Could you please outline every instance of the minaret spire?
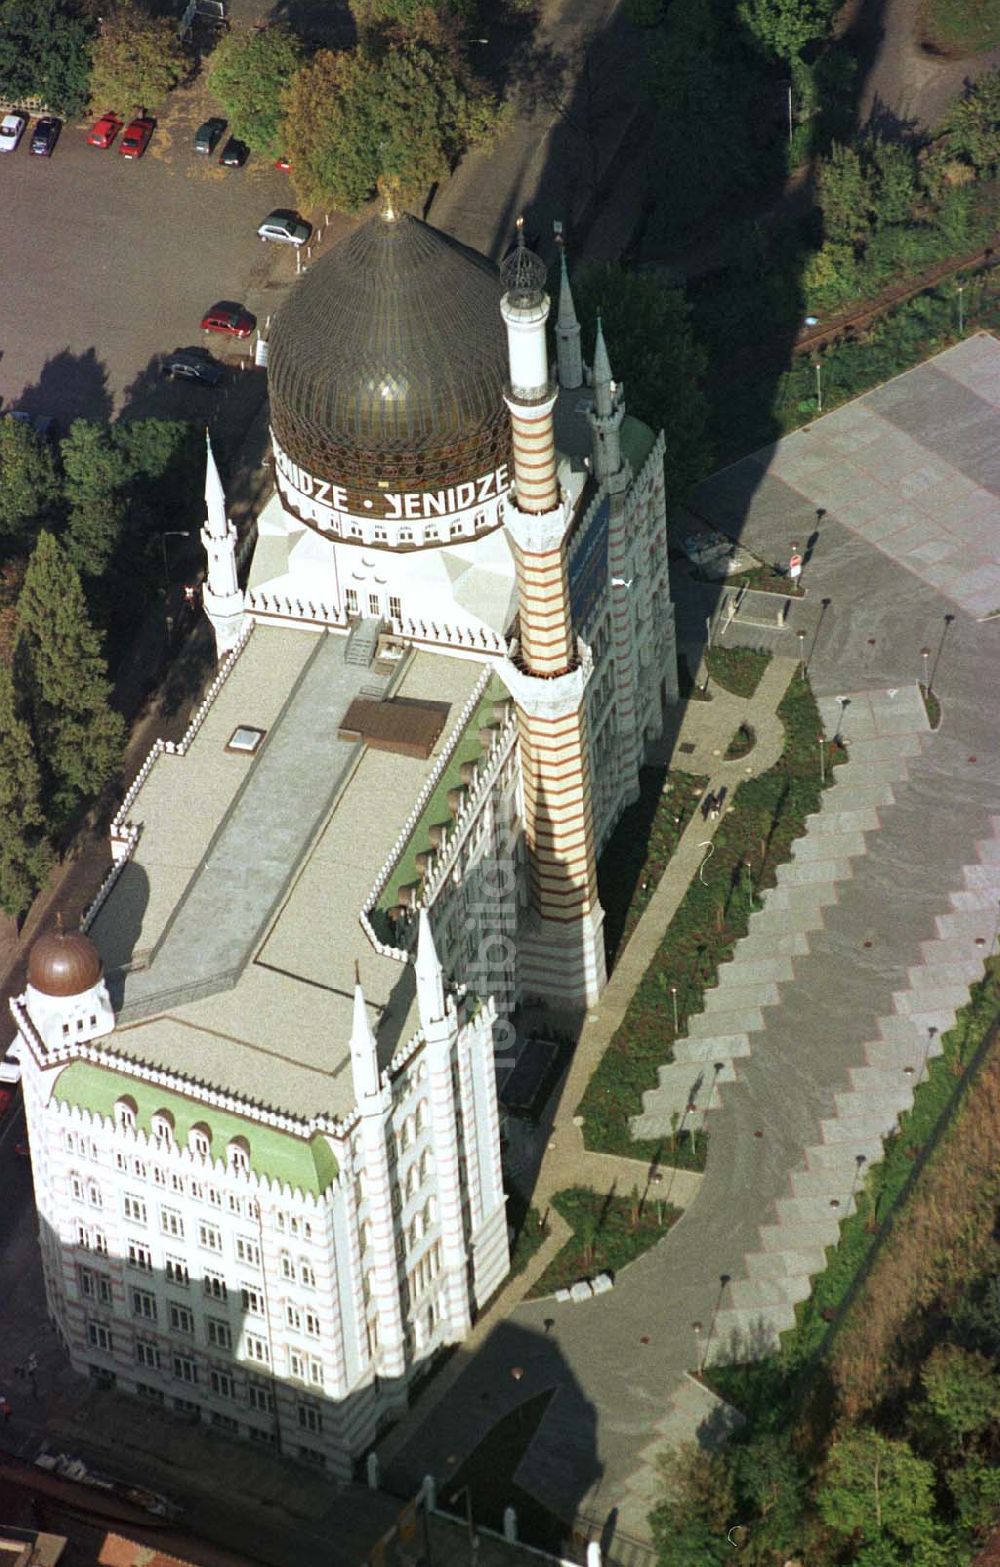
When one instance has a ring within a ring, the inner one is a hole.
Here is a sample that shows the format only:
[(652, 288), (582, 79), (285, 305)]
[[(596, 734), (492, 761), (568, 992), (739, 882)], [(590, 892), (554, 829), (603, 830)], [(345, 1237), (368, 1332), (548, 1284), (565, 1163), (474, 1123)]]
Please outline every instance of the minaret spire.
[(436, 950), (427, 909), (422, 906), (419, 912), (418, 937), (415, 966), (418, 1006), (422, 1026), (426, 1030), (434, 1023), (444, 1019), (446, 1012), (443, 969)]
[(225, 496), (212, 449), (209, 433), (206, 427), (206, 466), (205, 489), (206, 520), (201, 532), (201, 541), (207, 555), (207, 571), (203, 591), (203, 604), (215, 635), (217, 655), (220, 659), (236, 645), (242, 631), (244, 620), (244, 596), (239, 587), (236, 562), (237, 530), (226, 514)]
[(353, 1015), (350, 1045), (353, 1085), (356, 1098), (359, 1104), (379, 1093), (380, 1079), (375, 1036), (369, 1019), (363, 989), (358, 976), (354, 990)]
[(581, 330), (577, 317), (567, 267), (565, 244), (560, 233), (558, 240), (560, 255), (560, 285), (556, 332), (558, 375), (560, 386), (566, 389), (578, 389), (583, 384), (583, 368), (581, 344)]
[(620, 431), (625, 414), (623, 390), (613, 379), (600, 313), (598, 313), (592, 377), (594, 396), (594, 407), (589, 416), (593, 439), (593, 464), (595, 476), (599, 481), (608, 482), (622, 471)]

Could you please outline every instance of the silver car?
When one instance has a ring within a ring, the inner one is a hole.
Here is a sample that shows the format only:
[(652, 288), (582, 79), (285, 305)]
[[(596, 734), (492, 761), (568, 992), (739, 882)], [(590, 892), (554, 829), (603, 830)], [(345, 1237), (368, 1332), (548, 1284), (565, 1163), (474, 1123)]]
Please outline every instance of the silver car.
[(26, 115), (14, 112), (4, 115), (0, 125), (0, 152), (11, 152), (15, 150), (28, 122)]
[(265, 242), (270, 241), (300, 247), (308, 240), (312, 231), (311, 226), (290, 209), (276, 209), (269, 214), (259, 226), (257, 232), (260, 239)]

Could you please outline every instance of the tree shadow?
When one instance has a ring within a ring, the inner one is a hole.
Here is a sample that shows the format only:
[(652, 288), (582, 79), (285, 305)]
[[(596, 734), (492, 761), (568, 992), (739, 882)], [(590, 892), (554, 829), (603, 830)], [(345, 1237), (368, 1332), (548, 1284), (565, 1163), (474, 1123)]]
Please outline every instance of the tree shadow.
[(36, 381), (25, 388), (14, 401), (15, 408), (31, 415), (34, 419), (55, 418), (63, 429), (77, 418), (108, 421), (112, 413), (112, 399), (108, 390), (108, 374), (93, 348), (75, 354), (66, 348), (46, 361)]

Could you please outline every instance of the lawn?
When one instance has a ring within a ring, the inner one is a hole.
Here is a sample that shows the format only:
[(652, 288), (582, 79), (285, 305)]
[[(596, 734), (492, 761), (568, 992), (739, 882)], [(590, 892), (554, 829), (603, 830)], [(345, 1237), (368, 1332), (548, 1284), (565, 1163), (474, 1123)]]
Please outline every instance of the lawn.
[(552, 1295), (558, 1289), (603, 1272), (615, 1274), (661, 1239), (680, 1216), (680, 1211), (662, 1200), (641, 1197), (637, 1186), (627, 1198), (582, 1187), (573, 1187), (553, 1195), (552, 1205), (573, 1229), (573, 1235), (529, 1291), (530, 1298)]
[[(584, 1135), (587, 1148), (671, 1163), (669, 1142), (637, 1143), (630, 1138), (628, 1118), (642, 1110), (642, 1093), (656, 1084), (658, 1067), (672, 1059), (674, 1040), (686, 1031), (688, 1016), (703, 1009), (705, 989), (716, 983), (719, 965), (731, 957), (736, 943), (745, 932), (760, 891), (774, 884), (777, 867), (790, 858), (793, 843), (804, 831), (807, 817), (818, 808), (823, 787), (831, 784), (834, 765), (845, 758), (841, 748), (828, 744), (822, 783), (817, 762), (817, 740), (822, 737), (822, 724), (807, 680), (800, 671), (793, 675), (777, 711), (785, 730), (784, 752), (772, 768), (740, 785), (716, 833), (714, 851), (690, 885), (583, 1096), (577, 1111), (584, 1117)], [(704, 1138), (676, 1163), (687, 1163), (692, 1154), (704, 1159)]]
[(515, 1232), (515, 1237), (511, 1252), (508, 1279), (515, 1277), (522, 1272), (548, 1236), (550, 1230), (535, 1207), (529, 1207), (517, 1187), (511, 1186), (508, 1193), (507, 1212), (508, 1223)]
[(608, 970), (628, 940), (657, 889), (667, 865), (707, 785), (708, 779), (674, 770), (668, 777), (663, 768), (642, 768), (639, 777), (641, 798), (625, 811), (602, 852), (598, 868), (599, 894), (605, 913), (604, 931)]
[(960, 58), (1000, 46), (1000, 0), (924, 0), (920, 17), (920, 34), (923, 45), (936, 53)]
[(744, 648), (715, 646), (706, 651), (705, 661), (709, 676), (719, 687), (740, 697), (749, 698), (754, 695), (772, 656), (769, 651)]

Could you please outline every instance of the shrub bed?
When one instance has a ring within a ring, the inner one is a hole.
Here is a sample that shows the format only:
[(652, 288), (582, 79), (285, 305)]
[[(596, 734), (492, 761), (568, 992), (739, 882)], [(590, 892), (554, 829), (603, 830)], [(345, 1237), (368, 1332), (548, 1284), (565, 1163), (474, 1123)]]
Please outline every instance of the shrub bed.
[(529, 1291), (529, 1297), (551, 1295), (558, 1289), (605, 1271), (614, 1274), (659, 1241), (680, 1217), (680, 1211), (661, 1200), (640, 1197), (636, 1188), (628, 1199), (601, 1193), (585, 1187), (573, 1187), (552, 1195), (552, 1205), (572, 1228), (574, 1234)]

